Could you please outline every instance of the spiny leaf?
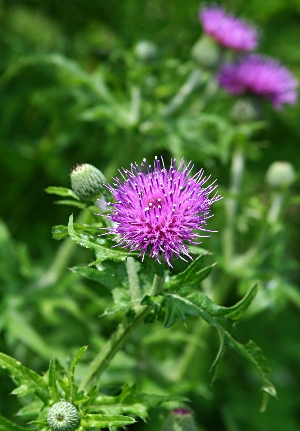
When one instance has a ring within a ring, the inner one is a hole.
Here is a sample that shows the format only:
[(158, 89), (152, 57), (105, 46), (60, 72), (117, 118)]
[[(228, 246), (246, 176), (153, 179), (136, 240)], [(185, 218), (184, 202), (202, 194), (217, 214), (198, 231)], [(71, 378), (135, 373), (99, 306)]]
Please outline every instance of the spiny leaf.
[(56, 368), (56, 364), (55, 359), (51, 359), (50, 361), (49, 368), (49, 378), (48, 376), (49, 382), (49, 390), (52, 404), (60, 401), (60, 397), (57, 385), (57, 379)]
[(1, 415), (0, 416), (0, 431), (28, 431), (28, 429), (26, 428), (21, 427), (10, 421)]
[(263, 411), (266, 407), (266, 396), (269, 395), (276, 397), (276, 389), (270, 379), (270, 371), (265, 358), (262, 354), (261, 349), (251, 340), (246, 344), (244, 345), (235, 340), (227, 331), (224, 331), (226, 344), (237, 351), (242, 355), (255, 367), (259, 374), (263, 382), (262, 390), (265, 394), (264, 401), (261, 410)]
[(124, 264), (119, 262), (106, 261), (97, 265), (97, 269), (93, 268), (74, 267), (70, 269), (74, 272), (88, 279), (93, 280), (103, 285), (110, 291), (117, 287), (121, 287), (124, 282), (124, 280), (127, 276), (126, 271)]
[(23, 386), (28, 386), (28, 392), (31, 393), (33, 389), (37, 396), (46, 404), (48, 403), (50, 396), (47, 389), (47, 385), (44, 379), (39, 375), (33, 371), (21, 365), (21, 363), (13, 358), (4, 354), (5, 353), (0, 353), (0, 366), (3, 368), (8, 370), (12, 377), (18, 381)]
[(81, 425), (84, 429), (93, 428), (100, 428), (100, 429), (109, 427), (113, 426), (117, 426), (119, 427), (132, 424), (136, 422), (134, 419), (128, 416), (124, 416), (118, 415), (112, 416), (97, 414), (85, 414), (81, 420)]
[(164, 327), (167, 328), (171, 327), (176, 321), (178, 318), (184, 322), (186, 321), (186, 315), (199, 315), (199, 312), (195, 306), (191, 303), (183, 298), (179, 297), (175, 295), (168, 295), (164, 298), (166, 299), (167, 309), (164, 323)]
[(217, 305), (211, 300), (205, 294), (199, 290), (192, 289), (187, 287), (180, 289), (179, 294), (183, 297), (189, 301), (195, 306), (201, 308), (201, 310), (208, 312), (211, 316), (218, 317), (222, 317), (224, 316), (229, 317), (234, 320), (237, 320), (241, 318), (244, 312), (250, 305), (257, 293), (258, 289), (257, 282), (246, 294), (238, 303), (233, 306), (229, 307), (225, 307)]
[(208, 277), (214, 265), (209, 266), (202, 269), (201, 268), (203, 264), (206, 254), (202, 254), (195, 259), (188, 267), (186, 270), (174, 276), (171, 276), (169, 280), (165, 283), (165, 290), (175, 290), (189, 284), (196, 283), (201, 283), (204, 279)]
[(78, 362), (87, 349), (87, 346), (82, 346), (75, 355), (71, 363), (68, 377), (69, 389), (69, 397), (68, 401), (72, 404), (74, 399), (74, 384), (75, 386), (74, 379), (74, 375), (76, 366)]
[(71, 215), (69, 219), (68, 230), (71, 239), (78, 243), (80, 246), (91, 249), (96, 255), (96, 260), (94, 264), (107, 260), (121, 261), (125, 261), (128, 255), (137, 255), (130, 253), (112, 249), (112, 243), (102, 237), (95, 237), (79, 232), (75, 232), (73, 224), (73, 215)]
[[(73, 229), (76, 229), (77, 232), (81, 232), (85, 234), (98, 235), (101, 224), (96, 224), (84, 225), (76, 223), (73, 224)], [(70, 236), (69, 235), (68, 226), (62, 225), (58, 225), (53, 227), (52, 228), (52, 235), (53, 239), (57, 240), (61, 240), (66, 238)]]
[(166, 300), (165, 296), (161, 295), (153, 296), (146, 295), (142, 300), (141, 303), (141, 305), (151, 305), (153, 308), (155, 314), (158, 315), (160, 312), (166, 301)]
[(72, 197), (77, 200), (79, 200), (78, 196), (76, 194), (73, 190), (67, 188), (61, 187), (50, 186), (45, 189), (45, 191), (49, 194), (53, 194), (64, 197)]

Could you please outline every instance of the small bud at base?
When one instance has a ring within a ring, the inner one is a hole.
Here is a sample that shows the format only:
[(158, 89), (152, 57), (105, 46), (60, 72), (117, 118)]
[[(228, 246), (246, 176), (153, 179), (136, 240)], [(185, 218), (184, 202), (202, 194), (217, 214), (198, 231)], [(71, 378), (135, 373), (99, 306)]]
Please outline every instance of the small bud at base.
[(56, 403), (49, 409), (47, 417), (47, 421), (52, 431), (74, 431), (78, 424), (80, 419), (77, 409), (71, 404), (62, 400), (61, 402)]

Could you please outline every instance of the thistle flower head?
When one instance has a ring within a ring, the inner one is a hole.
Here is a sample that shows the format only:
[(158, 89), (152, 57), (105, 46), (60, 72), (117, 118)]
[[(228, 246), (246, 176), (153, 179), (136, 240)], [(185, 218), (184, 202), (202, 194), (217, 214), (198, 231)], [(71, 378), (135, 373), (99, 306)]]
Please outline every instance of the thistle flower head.
[(210, 36), (222, 46), (228, 48), (238, 51), (250, 51), (256, 48), (258, 44), (258, 33), (256, 29), (245, 22), (226, 12), (223, 8), (216, 5), (204, 7), (200, 10), (199, 17), (203, 27), (204, 32)]
[(273, 59), (257, 54), (250, 54), (234, 63), (225, 63), (221, 68), (218, 75), (219, 84), (226, 89), (229, 93), (238, 95), (239, 94), (250, 93), (270, 100), (275, 109), (280, 109), (283, 104), (295, 104), (297, 97), (297, 81), (291, 72), (277, 61)]
[(141, 165), (131, 164), (131, 170), (124, 169), (120, 171), (123, 181), (115, 177), (113, 185), (107, 185), (114, 199), (113, 203), (108, 204), (109, 213), (108, 218), (115, 223), (112, 227), (108, 228), (109, 232), (116, 235), (118, 244), (132, 251), (139, 251), (142, 258), (148, 253), (159, 262), (161, 257), (171, 266), (171, 260), (174, 256), (186, 260), (183, 256), (191, 258), (187, 244), (198, 244), (197, 238), (201, 235), (195, 231), (206, 230), (207, 219), (211, 216), (210, 209), (211, 204), (222, 197), (216, 193), (210, 198), (209, 196), (216, 188), (215, 182), (205, 187), (204, 185), (210, 177), (205, 177), (202, 169), (191, 177), (192, 166), (190, 161), (185, 167), (183, 158), (177, 168), (175, 159), (171, 160), (169, 170), (165, 167), (163, 159), (159, 160), (156, 157), (152, 168), (145, 159)]
[(71, 404), (64, 401), (55, 403), (53, 406), (51, 406), (48, 412), (47, 419), (48, 424), (52, 431), (73, 431), (77, 426), (79, 422), (79, 415), (77, 409)]

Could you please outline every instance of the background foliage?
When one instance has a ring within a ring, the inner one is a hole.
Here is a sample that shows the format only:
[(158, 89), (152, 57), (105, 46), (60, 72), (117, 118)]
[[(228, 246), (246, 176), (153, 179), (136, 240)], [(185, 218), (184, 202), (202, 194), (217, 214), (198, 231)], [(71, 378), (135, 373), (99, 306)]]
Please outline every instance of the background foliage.
[[(51, 226), (67, 224), (71, 208), (53, 204), (54, 197), (43, 192), (48, 185), (69, 187), (69, 170), (78, 162), (89, 162), (101, 169), (109, 179), (121, 167), (162, 154), (165, 158), (183, 156), (216, 177), (225, 196), (229, 178), (229, 168), (233, 142), (240, 133), (229, 117), (233, 99), (220, 92), (216, 98), (205, 101), (204, 84), (199, 85), (179, 109), (168, 111), (169, 103), (195, 68), (190, 51), (202, 32), (198, 19), (199, 1), (125, 0), (63, 0), (1, 0), (0, 5), (1, 110), (0, 123), (1, 173), (0, 276), (1, 289), (0, 350), (39, 372), (47, 371), (50, 358), (55, 357), (64, 363), (72, 358), (81, 346), (89, 345), (84, 361), (90, 361), (115, 327), (116, 316), (99, 317), (104, 311), (111, 296), (109, 290), (91, 280), (82, 279), (79, 273), (66, 268), (91, 262), (93, 254), (69, 242), (71, 259), (65, 260), (61, 244), (52, 239)], [(259, 413), (261, 397), (257, 375), (242, 358), (228, 350), (219, 377), (212, 386), (209, 372), (218, 348), (217, 335), (205, 326), (195, 331), (195, 317), (187, 318), (187, 329), (181, 322), (166, 331), (159, 321), (154, 331), (142, 328), (132, 337), (124, 352), (116, 357), (111, 368), (104, 376), (112, 393), (112, 384), (138, 381), (140, 388), (151, 393), (181, 395), (189, 398), (200, 429), (295, 431), (299, 428), (298, 388), (300, 376), (298, 338), (300, 298), (299, 291), (299, 183), (295, 182), (287, 194), (282, 214), (263, 245), (263, 250), (249, 266), (235, 268), (233, 286), (223, 305), (232, 305), (243, 295), (253, 281), (259, 279), (261, 290), (246, 318), (234, 328), (233, 334), (242, 342), (252, 338), (262, 348), (272, 370), (271, 377), (277, 388), (279, 399), (271, 399), (265, 413)], [(248, 149), (248, 158), (240, 202), (242, 208), (237, 219), (238, 245), (240, 252), (246, 251), (266, 226), (266, 216), (272, 195), (264, 179), (267, 168), (275, 160), (288, 160), (299, 173), (299, 106), (288, 108), (279, 113), (265, 105), (265, 123), (256, 125), (252, 131), (253, 141)], [(299, 77), (300, 71), (299, 24), (300, 0), (232, 1), (221, 3), (235, 13), (243, 15), (261, 28), (261, 51), (280, 59)], [(208, 262), (219, 261), (212, 284), (223, 269), (221, 240), (224, 209), (221, 201), (216, 206), (213, 227), (220, 231), (203, 245), (215, 254)], [(15, 387), (2, 370), (0, 413), (11, 418), (20, 408), (20, 402), (15, 396), (7, 396)], [(159, 428), (164, 413), (162, 409), (153, 409), (150, 416), (150, 426), (140, 421), (128, 428), (138, 430)], [(146, 59), (137, 47), (143, 39), (155, 44), (155, 51)], [(187, 336), (197, 347), (184, 365), (182, 360)], [(119, 280), (124, 280), (124, 267), (120, 264), (117, 268)], [(173, 370), (181, 373), (181, 384), (175, 383)], [(184, 269), (178, 262), (174, 272)]]

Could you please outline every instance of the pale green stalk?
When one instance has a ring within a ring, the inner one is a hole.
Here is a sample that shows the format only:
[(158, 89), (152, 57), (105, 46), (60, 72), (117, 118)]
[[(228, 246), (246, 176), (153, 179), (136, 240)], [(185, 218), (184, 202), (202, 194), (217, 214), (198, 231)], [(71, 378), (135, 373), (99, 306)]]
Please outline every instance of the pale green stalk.
[[(95, 380), (99, 378), (107, 368), (114, 357), (122, 347), (124, 343), (132, 332), (145, 318), (150, 312), (152, 308), (151, 306), (139, 306), (139, 310), (132, 322), (120, 324), (115, 332), (98, 354), (90, 365), (84, 377), (79, 386), (80, 389), (87, 391), (92, 387), (95, 382)], [(150, 292), (150, 296), (156, 296), (163, 290), (164, 278), (163, 278), (155, 274), (152, 287)]]
[(128, 257), (126, 261), (126, 267), (128, 276), (131, 299), (133, 306), (136, 312), (138, 309), (142, 294), (140, 287), (139, 280), (137, 272), (136, 265), (135, 261), (133, 257)]
[(196, 89), (199, 84), (201, 75), (201, 69), (196, 69), (191, 72), (186, 81), (175, 96), (171, 100), (165, 108), (162, 113), (165, 118), (173, 114), (179, 107), (183, 105), (183, 104), (191, 93)]
[(229, 191), (230, 195), (225, 201), (225, 208), (226, 222), (223, 232), (223, 247), (225, 263), (230, 266), (235, 255), (235, 235), (236, 219), (238, 203), (237, 199), (239, 195), (241, 186), (245, 163), (245, 151), (242, 145), (237, 145), (234, 150), (232, 158), (230, 176), (230, 184)]

